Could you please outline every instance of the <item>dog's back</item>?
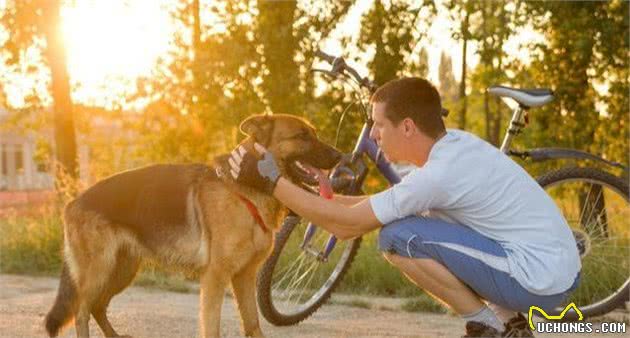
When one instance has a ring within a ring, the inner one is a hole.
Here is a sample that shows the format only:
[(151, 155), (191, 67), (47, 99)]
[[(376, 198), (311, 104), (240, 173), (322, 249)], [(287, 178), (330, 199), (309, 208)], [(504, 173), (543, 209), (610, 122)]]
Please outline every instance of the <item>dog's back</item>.
[(124, 172), (110, 177), (99, 182), (79, 196), (76, 201), (85, 210), (96, 212), (113, 224), (123, 225), (133, 232), (139, 238), (143, 239), (150, 246), (153, 237), (167, 231), (177, 230), (190, 225), (188, 206), (190, 201), (187, 197), (196, 186), (204, 180), (213, 180), (217, 178), (215, 172), (211, 167), (201, 164), (158, 164)]
[[(64, 264), (57, 298), (45, 321), (46, 328), (50, 336), (56, 336), (59, 331), (76, 313), (86, 293), (99, 292), (109, 298), (123, 289), (133, 280), (139, 264), (138, 250), (151, 253), (184, 266), (195, 267), (207, 250), (199, 250), (201, 246), (207, 245), (206, 231), (199, 220), (200, 215), (196, 207), (196, 196), (200, 183), (217, 180), (214, 169), (204, 164), (158, 164), (127, 171), (117, 174), (98, 182), (69, 203), (65, 210), (64, 249)], [(92, 312), (101, 327), (110, 326), (104, 314), (100, 319), (97, 305)], [(176, 243), (186, 243), (181, 250)], [(109, 300), (101, 304), (105, 309)]]

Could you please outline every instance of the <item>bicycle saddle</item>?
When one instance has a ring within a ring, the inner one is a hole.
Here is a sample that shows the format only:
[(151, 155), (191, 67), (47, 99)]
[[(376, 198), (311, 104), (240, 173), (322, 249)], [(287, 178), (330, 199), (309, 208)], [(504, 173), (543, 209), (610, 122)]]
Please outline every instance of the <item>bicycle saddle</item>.
[(544, 88), (540, 89), (519, 89), (502, 86), (492, 86), (488, 88), (488, 92), (493, 95), (501, 97), (508, 97), (513, 99), (519, 103), (522, 107), (527, 108), (536, 107), (541, 106), (552, 101), (554, 97), (552, 90)]

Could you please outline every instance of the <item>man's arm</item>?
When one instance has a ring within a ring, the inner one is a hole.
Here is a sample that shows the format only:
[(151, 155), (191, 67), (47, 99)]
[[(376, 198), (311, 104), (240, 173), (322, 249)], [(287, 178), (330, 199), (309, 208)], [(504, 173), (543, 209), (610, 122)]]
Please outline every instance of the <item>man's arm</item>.
[(280, 177), (272, 194), (282, 203), (296, 213), (330, 232), (340, 239), (344, 240), (353, 238), (378, 228), (382, 226), (376, 217), (372, 209), (368, 198), (363, 196), (352, 199), (341, 198), (346, 201), (354, 201), (361, 198), (359, 202), (351, 206), (341, 204), (333, 200), (328, 200), (307, 192), (293, 184), (284, 178)]
[(333, 198), (333, 200), (347, 206), (353, 206), (370, 197), (368, 196), (370, 195), (355, 196), (345, 195), (335, 194)]

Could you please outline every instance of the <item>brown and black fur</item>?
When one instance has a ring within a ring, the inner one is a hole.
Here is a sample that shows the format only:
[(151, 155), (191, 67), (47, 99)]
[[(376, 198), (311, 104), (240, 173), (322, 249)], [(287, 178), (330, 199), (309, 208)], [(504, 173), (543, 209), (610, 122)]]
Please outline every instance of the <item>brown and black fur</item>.
[[(258, 269), (271, 252), (273, 243), (273, 234), (279, 227), (288, 210), (272, 197), (217, 177), (214, 167), (201, 164), (164, 164), (150, 166), (120, 173), (98, 182), (67, 205), (64, 212), (64, 262), (57, 297), (45, 320), (45, 327), (51, 337), (56, 336), (63, 327), (74, 319), (77, 337), (89, 337), (89, 319), (93, 316), (106, 337), (119, 336), (107, 318), (107, 308), (113, 296), (121, 292), (133, 281), (142, 259), (149, 258), (173, 265), (194, 269), (200, 271), (200, 331), (202, 337), (218, 337), (220, 333), (220, 314), (225, 286), (231, 284), (241, 316), (244, 334), (248, 336), (263, 336), (259, 325), (255, 293), (255, 281)], [(293, 161), (298, 160), (320, 168), (329, 169), (339, 160), (340, 154), (333, 148), (319, 141), (312, 126), (298, 118), (286, 115), (258, 116), (249, 118), (241, 124), (241, 130), (249, 136), (242, 144), (250, 150), (254, 141), (261, 143), (274, 154), (281, 170), (287, 177), (292, 177), (290, 168)], [(236, 193), (246, 196), (257, 208), (265, 223), (273, 231), (265, 231), (255, 220)]]

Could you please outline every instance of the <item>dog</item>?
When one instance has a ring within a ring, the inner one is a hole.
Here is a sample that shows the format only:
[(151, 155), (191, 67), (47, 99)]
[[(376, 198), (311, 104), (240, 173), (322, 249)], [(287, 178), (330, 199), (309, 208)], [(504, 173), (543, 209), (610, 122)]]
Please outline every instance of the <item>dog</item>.
[[(112, 298), (126, 288), (133, 280), (143, 259), (148, 258), (167, 264), (194, 269), (200, 273), (200, 332), (202, 337), (220, 337), (220, 314), (225, 288), (230, 283), (240, 312), (242, 331), (247, 336), (261, 337), (255, 293), (256, 276), (260, 267), (273, 250), (274, 233), (278, 231), (288, 210), (272, 197), (217, 175), (227, 156), (222, 156), (211, 165), (199, 164), (159, 164), (123, 172), (107, 178), (95, 184), (66, 205), (64, 212), (64, 259), (56, 301), (46, 317), (44, 325), (49, 336), (54, 337), (74, 318), (77, 337), (89, 337), (89, 321), (92, 315), (106, 337), (119, 337), (107, 317), (107, 308)], [(304, 172), (301, 164), (322, 169), (332, 169), (341, 158), (340, 151), (318, 140), (314, 127), (301, 118), (289, 115), (255, 115), (242, 122), (239, 129), (248, 137), (240, 144), (252, 152), (254, 141), (262, 144), (273, 154), (284, 177), (298, 184)]]

